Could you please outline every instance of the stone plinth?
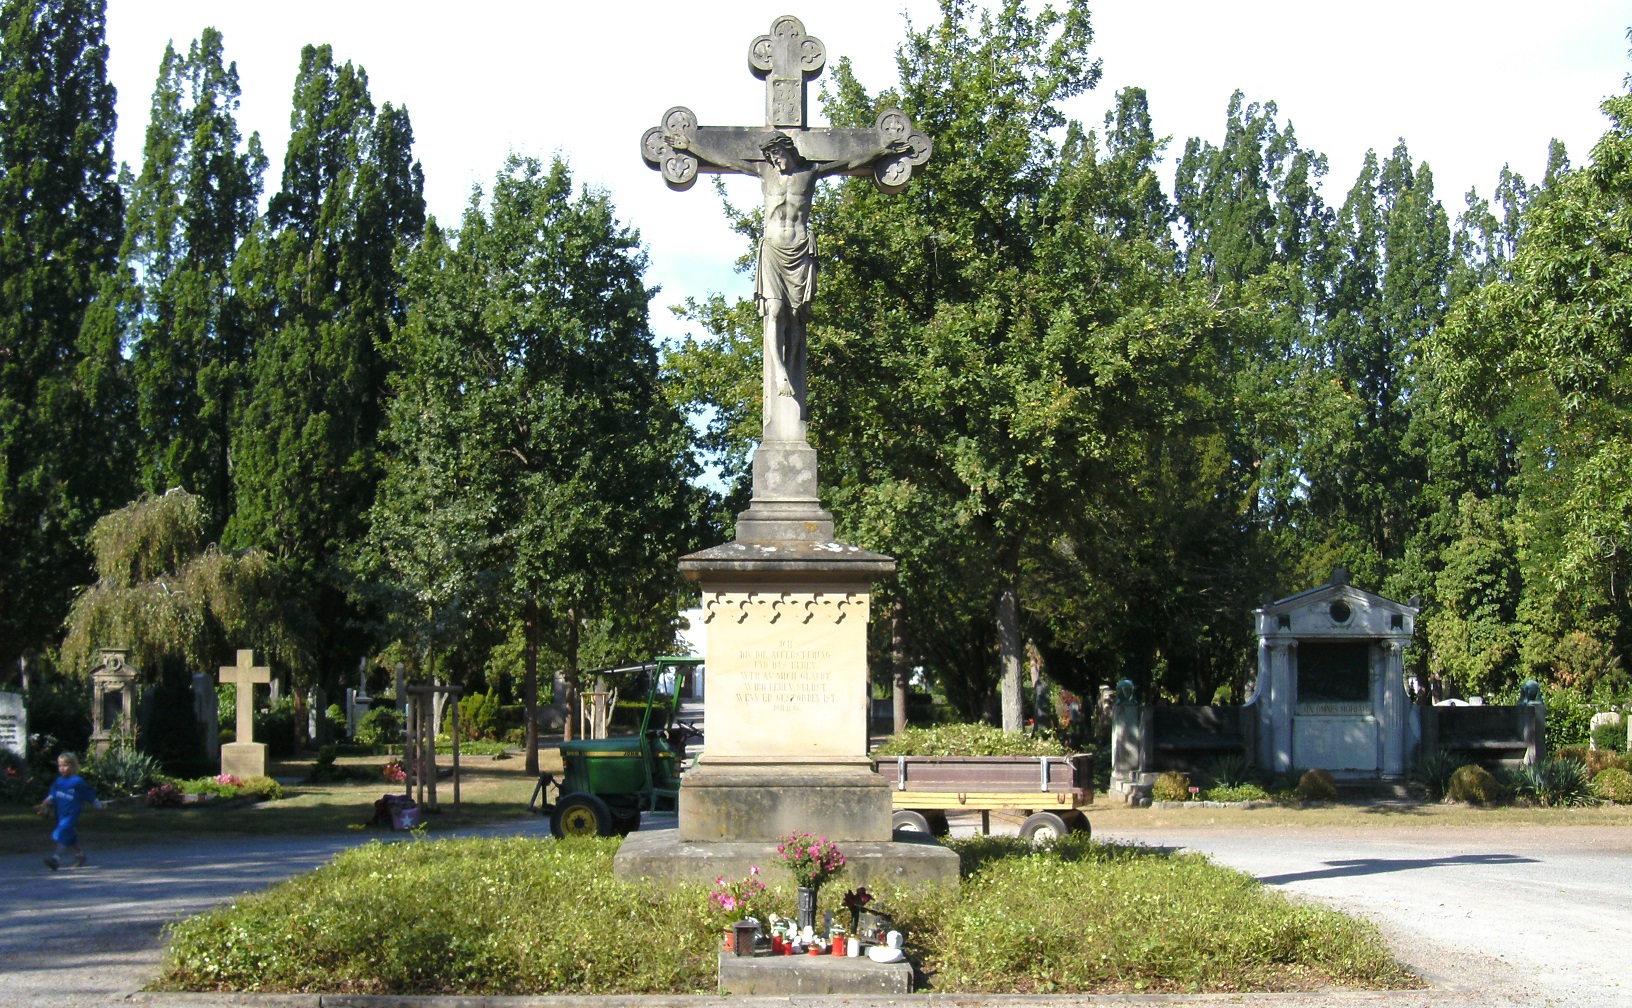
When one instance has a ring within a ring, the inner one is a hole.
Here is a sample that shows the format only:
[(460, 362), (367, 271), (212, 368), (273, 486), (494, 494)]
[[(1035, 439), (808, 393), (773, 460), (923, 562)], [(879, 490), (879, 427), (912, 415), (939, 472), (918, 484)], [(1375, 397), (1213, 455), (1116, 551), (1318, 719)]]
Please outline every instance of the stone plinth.
[[(659, 883), (692, 882), (710, 885), (719, 877), (744, 878), (754, 866), (768, 882), (791, 878), (781, 870), (775, 842), (682, 842), (677, 829), (642, 830), (630, 834), (623, 842), (614, 860), (614, 876), (625, 881), (647, 880)], [(956, 854), (926, 835), (901, 833), (894, 842), (848, 842), (840, 845), (847, 861), (844, 873), (835, 884), (841, 891), (859, 886), (888, 890), (893, 887), (929, 885), (955, 885), (959, 877), (959, 860)]]
[(732, 542), (683, 558), (681, 571), (701, 583), (703, 619), (707, 626), (706, 748), (698, 763), (681, 778), (678, 830), (635, 833), (622, 845), (613, 865), (619, 878), (710, 882), (719, 876), (742, 877), (753, 865), (765, 870), (776, 865), (775, 841), (791, 832), (808, 832), (834, 840), (848, 858), (846, 885), (953, 883), (958, 879), (958, 856), (937, 843), (892, 843), (890, 791), (867, 757), (870, 686), (865, 653), (871, 581), (894, 571), (893, 559), (826, 539), (787, 539), (771, 542)]
[(871, 770), (866, 754), (870, 694), (866, 649), (871, 581), (895, 568), (891, 558), (832, 541), (783, 540), (778, 542), (734, 542), (684, 558), (681, 571), (701, 582), (704, 621), (707, 626), (707, 746), (697, 765), (682, 778), (679, 806), (680, 838), (684, 841), (771, 841), (797, 829), (841, 842), (889, 842), (891, 807), (886, 783)]
[(739, 956), (722, 952), (719, 961), (719, 988), (721, 994), (744, 995), (806, 995), (843, 994), (906, 995), (913, 990), (913, 967), (907, 962), (879, 964), (865, 957), (853, 958), (829, 955)]
[(266, 775), (267, 748), (265, 744), (252, 742), (235, 742), (220, 745), (222, 773), (233, 775), (241, 779)]

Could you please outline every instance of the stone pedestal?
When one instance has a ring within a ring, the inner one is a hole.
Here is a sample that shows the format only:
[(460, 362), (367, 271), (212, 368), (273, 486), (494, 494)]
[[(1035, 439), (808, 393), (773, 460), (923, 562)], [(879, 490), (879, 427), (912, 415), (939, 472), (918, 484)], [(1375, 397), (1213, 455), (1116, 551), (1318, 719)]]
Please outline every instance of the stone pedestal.
[(251, 742), (234, 742), (220, 745), (222, 773), (230, 774), (242, 779), (266, 774), (266, 744)]
[(681, 841), (769, 841), (797, 830), (826, 836), (838, 843), (891, 840), (891, 804), (886, 782), (872, 771), (867, 755), (867, 719), (870, 697), (866, 644), (871, 580), (894, 570), (892, 559), (837, 542), (784, 540), (777, 543), (737, 541), (685, 558), (681, 569), (701, 582), (703, 619), (708, 629), (707, 750), (681, 783), (679, 826)]
[[(766, 871), (777, 864), (775, 841), (793, 831), (823, 835), (837, 843), (848, 858), (846, 884), (946, 884), (958, 880), (958, 857), (937, 843), (892, 842), (890, 791), (867, 757), (870, 692), (866, 650), (871, 581), (894, 571), (893, 559), (832, 540), (808, 538), (731, 542), (682, 559), (682, 572), (701, 583), (703, 620), (707, 627), (707, 741), (704, 754), (680, 782), (678, 830), (632, 834), (617, 854), (613, 867), (618, 877), (709, 882), (720, 876), (741, 877), (752, 864)], [(758, 502), (739, 518), (739, 535), (757, 507)]]

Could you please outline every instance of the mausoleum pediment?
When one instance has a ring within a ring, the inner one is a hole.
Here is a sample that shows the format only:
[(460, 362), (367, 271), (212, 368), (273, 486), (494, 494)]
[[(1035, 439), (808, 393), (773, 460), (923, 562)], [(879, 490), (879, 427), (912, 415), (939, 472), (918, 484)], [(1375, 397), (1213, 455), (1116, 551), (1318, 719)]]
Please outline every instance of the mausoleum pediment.
[(1328, 583), (1269, 603), (1254, 611), (1260, 637), (1305, 639), (1322, 637), (1408, 639), (1412, 636), (1418, 608), (1359, 588), (1349, 583), (1346, 571), (1339, 566)]

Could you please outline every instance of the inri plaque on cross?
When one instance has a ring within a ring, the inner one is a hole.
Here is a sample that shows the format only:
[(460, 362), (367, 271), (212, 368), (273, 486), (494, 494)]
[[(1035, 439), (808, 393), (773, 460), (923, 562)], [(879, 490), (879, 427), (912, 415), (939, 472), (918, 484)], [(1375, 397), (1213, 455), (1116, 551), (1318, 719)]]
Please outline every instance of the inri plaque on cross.
[(762, 439), (754, 458), (754, 503), (739, 519), (739, 539), (781, 539), (802, 529), (831, 536), (831, 517), (818, 506), (814, 453), (807, 443), (806, 327), (816, 287), (817, 255), (809, 218), (817, 180), (834, 174), (871, 175), (881, 191), (898, 194), (932, 155), (932, 143), (898, 108), (879, 111), (872, 128), (811, 128), (807, 121), (807, 83), (821, 72), (827, 55), (821, 41), (807, 34), (798, 18), (783, 15), (749, 46), (750, 71), (766, 81), (766, 124), (762, 127), (701, 127), (693, 111), (674, 106), (641, 138), (642, 157), (676, 191), (690, 189), (699, 173), (739, 173), (760, 177), (764, 196), (764, 224), (756, 274), (756, 299), (763, 322)]

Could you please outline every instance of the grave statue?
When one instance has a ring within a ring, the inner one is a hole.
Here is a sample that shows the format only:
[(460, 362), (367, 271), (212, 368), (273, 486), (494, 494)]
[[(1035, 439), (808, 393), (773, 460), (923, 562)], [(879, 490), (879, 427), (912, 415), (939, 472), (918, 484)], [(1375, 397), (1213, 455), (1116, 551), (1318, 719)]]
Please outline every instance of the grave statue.
[(677, 830), (634, 833), (613, 861), (616, 876), (710, 880), (774, 858), (777, 838), (797, 830), (843, 843), (853, 880), (863, 884), (956, 880), (958, 857), (939, 845), (893, 842), (891, 792), (867, 756), (869, 700), (866, 632), (872, 581), (895, 571), (894, 559), (834, 540), (834, 516), (820, 506), (815, 451), (807, 441), (807, 328), (817, 285), (817, 241), (811, 227), (812, 201), (820, 178), (868, 174), (885, 193), (900, 193), (931, 156), (932, 144), (899, 109), (885, 109), (865, 128), (810, 127), (805, 88), (826, 64), (825, 46), (795, 17), (783, 15), (749, 45), (749, 68), (766, 83), (764, 126), (704, 127), (687, 107), (671, 107), (641, 138), (642, 157), (674, 190), (688, 190), (700, 173), (739, 173), (759, 178), (764, 199), (764, 230), (758, 247), (755, 295), (763, 326), (762, 431), (753, 459), (753, 501), (737, 518), (735, 540), (681, 558), (681, 573), (699, 582), (706, 625), (708, 748), (679, 784)]
[(811, 128), (807, 122), (806, 86), (825, 66), (825, 45), (806, 33), (798, 17), (782, 16), (749, 46), (752, 73), (766, 81), (766, 126), (762, 127), (700, 127), (694, 112), (684, 107), (672, 107), (640, 141), (644, 159), (675, 191), (690, 189), (699, 173), (737, 173), (759, 177), (764, 195), (764, 230), (758, 250), (755, 295), (763, 325), (762, 439), (754, 458), (754, 503), (739, 519), (738, 540), (767, 541), (789, 538), (831, 538), (833, 518), (818, 505), (815, 456), (807, 441), (806, 331), (817, 280), (816, 241), (809, 224), (816, 181), (838, 174), (870, 174), (881, 191), (898, 194), (933, 153), (930, 138), (913, 130), (910, 118), (898, 109), (881, 110), (871, 128)]

